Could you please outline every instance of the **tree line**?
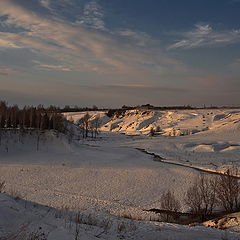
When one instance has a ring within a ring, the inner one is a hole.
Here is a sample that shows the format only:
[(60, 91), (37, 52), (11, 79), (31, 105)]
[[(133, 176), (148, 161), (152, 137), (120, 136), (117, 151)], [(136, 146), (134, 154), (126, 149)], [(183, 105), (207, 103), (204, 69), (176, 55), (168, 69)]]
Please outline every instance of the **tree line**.
[(66, 120), (62, 114), (58, 112), (58, 110), (56, 107), (52, 106), (46, 109), (41, 104), (36, 107), (30, 106), (25, 106), (21, 109), (16, 105), (10, 106), (4, 101), (0, 101), (0, 129), (25, 129), (52, 130), (50, 129), (56, 130), (60, 132), (64, 131), (64, 127)]

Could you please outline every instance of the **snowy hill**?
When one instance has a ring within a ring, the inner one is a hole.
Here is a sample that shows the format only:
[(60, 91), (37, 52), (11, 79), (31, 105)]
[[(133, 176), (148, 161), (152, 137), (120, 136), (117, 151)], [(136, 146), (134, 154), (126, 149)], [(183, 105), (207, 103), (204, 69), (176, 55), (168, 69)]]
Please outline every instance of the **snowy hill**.
[[(104, 121), (100, 128), (102, 132), (109, 133), (123, 133), (129, 136), (140, 136), (131, 141), (123, 141), (119, 140), (123, 146), (132, 146), (136, 148), (140, 148), (159, 155), (172, 162), (175, 162), (190, 166), (194, 166), (215, 171), (224, 171), (224, 166), (235, 165), (239, 165), (240, 142), (239, 138), (240, 134), (240, 110), (224, 109), (201, 109), (197, 110), (186, 110), (164, 111), (140, 110), (133, 110), (121, 111), (120, 114), (115, 114), (106, 122), (108, 118), (104, 112), (99, 113), (95, 112), (89, 112), (91, 119), (95, 118), (98, 113)], [(82, 118), (87, 113), (73, 113), (75, 122)], [(151, 131), (153, 128), (155, 137), (149, 137), (145, 138)], [(71, 116), (70, 115), (66, 113), (66, 116)]]
[[(149, 134), (150, 130), (153, 129), (158, 133), (168, 136), (190, 135), (191, 134), (208, 131), (214, 132), (227, 131), (231, 130), (240, 131), (240, 110), (233, 111), (233, 110), (220, 109), (214, 110), (205, 109), (201, 110), (186, 110), (164, 111), (140, 110), (128, 110), (119, 115), (115, 115), (111, 118), (107, 117), (106, 112), (89, 112), (93, 120), (98, 115), (101, 120), (101, 130), (104, 131), (119, 132), (131, 135)], [(79, 121), (87, 112), (82, 112), (80, 113), (65, 113), (65, 116), (69, 119), (71, 119), (75, 122)]]

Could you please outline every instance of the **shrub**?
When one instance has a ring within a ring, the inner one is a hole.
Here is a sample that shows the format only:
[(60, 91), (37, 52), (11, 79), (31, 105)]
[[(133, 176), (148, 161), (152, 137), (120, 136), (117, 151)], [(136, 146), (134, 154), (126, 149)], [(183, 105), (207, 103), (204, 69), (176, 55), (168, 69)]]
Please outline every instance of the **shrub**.
[(222, 207), (227, 211), (231, 212), (235, 210), (239, 210), (240, 208), (240, 185), (238, 179), (234, 176), (238, 176), (238, 171), (236, 167), (228, 168), (224, 175), (218, 176), (217, 187), (217, 197)]
[(217, 195), (216, 197), (217, 187), (218, 183), (217, 182), (218, 179), (215, 177), (210, 177), (205, 175), (201, 175), (197, 177), (196, 178), (193, 185), (189, 187), (189, 188), (186, 193), (185, 202), (190, 209), (192, 213), (193, 213), (202, 217), (203, 221), (207, 215), (211, 215), (213, 210), (217, 203)]
[(168, 191), (164, 193), (163, 193), (160, 200), (161, 208), (162, 209), (169, 211), (169, 212), (170, 213), (166, 212), (163, 217), (165, 216), (165, 221), (169, 221), (170, 220), (170, 216), (172, 216), (171, 212), (176, 212), (180, 211), (181, 207), (181, 205), (179, 201), (176, 198), (173, 192), (169, 191)]

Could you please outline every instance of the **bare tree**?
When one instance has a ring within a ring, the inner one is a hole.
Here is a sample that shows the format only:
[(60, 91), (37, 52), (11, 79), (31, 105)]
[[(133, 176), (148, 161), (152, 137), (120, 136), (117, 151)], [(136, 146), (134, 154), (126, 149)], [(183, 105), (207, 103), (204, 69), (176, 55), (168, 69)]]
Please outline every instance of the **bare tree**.
[(219, 201), (221, 205), (226, 211), (230, 211), (231, 212), (235, 210), (239, 210), (240, 206), (240, 185), (238, 179), (234, 176), (238, 175), (238, 171), (237, 167), (232, 167), (227, 170), (225, 174), (218, 177), (217, 188), (217, 196)]
[(2, 137), (2, 131), (3, 133), (1, 126), (0, 127), (0, 145), (1, 147)]
[(167, 218), (164, 220), (169, 221), (171, 214), (170, 212), (176, 212), (180, 211), (181, 207), (181, 205), (179, 201), (176, 198), (174, 194), (174, 192), (168, 191), (164, 193), (163, 193), (160, 200), (161, 208), (161, 209), (169, 211), (169, 213), (167, 212), (163, 215)]
[(72, 143), (74, 136), (75, 131), (74, 130), (73, 123), (70, 123), (70, 125), (68, 129), (68, 142), (71, 143)]
[(39, 151), (39, 149), (40, 137), (41, 133), (38, 129), (36, 133), (37, 135), (37, 139), (36, 146), (36, 150)]
[(90, 128), (90, 121), (91, 115), (90, 117), (89, 113), (86, 113), (82, 119), (80, 119), (79, 123), (80, 127), (82, 130), (82, 134), (83, 138), (87, 138), (88, 136), (88, 135)]
[(164, 193), (163, 193), (160, 200), (161, 202), (161, 208), (166, 210), (175, 211), (179, 211), (181, 207), (180, 203), (176, 198), (174, 194), (174, 192), (168, 191)]
[(61, 113), (60, 114), (56, 108), (52, 106), (46, 110), (41, 104), (36, 108), (32, 106), (30, 107), (26, 106), (22, 109), (19, 109), (17, 105), (12, 106), (8, 106), (5, 102), (0, 101), (0, 129), (10, 129), (8, 130), (16, 129), (28, 129), (26, 128), (35, 129), (39, 129), (44, 130), (49, 129), (54, 129), (59, 131), (63, 131), (63, 126), (66, 121)]
[(96, 138), (99, 133), (99, 128), (101, 124), (100, 115), (98, 114), (92, 122), (93, 127), (94, 137)]
[(204, 216), (211, 215), (215, 206), (216, 206), (217, 202), (216, 198), (217, 184), (217, 180), (215, 176), (214, 177), (212, 176), (201, 175), (199, 178), (199, 182), (198, 186), (202, 197), (203, 209), (203, 214)]
[(215, 177), (210, 177), (205, 175), (201, 175), (197, 177), (196, 178), (193, 185), (189, 187), (189, 188), (186, 193), (185, 202), (190, 209), (192, 213), (193, 213), (202, 217), (202, 219), (205, 219), (205, 217), (212, 214), (213, 210), (217, 203), (217, 197), (216, 199), (217, 191), (217, 178)]
[(153, 127), (151, 127), (149, 134), (150, 136), (154, 136), (155, 135), (155, 131)]

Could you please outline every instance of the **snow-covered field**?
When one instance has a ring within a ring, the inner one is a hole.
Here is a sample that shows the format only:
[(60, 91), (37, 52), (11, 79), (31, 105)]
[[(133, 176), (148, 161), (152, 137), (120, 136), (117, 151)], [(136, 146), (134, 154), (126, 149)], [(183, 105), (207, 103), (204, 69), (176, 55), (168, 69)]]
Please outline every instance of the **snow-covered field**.
[[(129, 140), (120, 141), (122, 138), (116, 138), (121, 146), (131, 146), (137, 148), (141, 148), (159, 155), (169, 161), (179, 163), (190, 166), (195, 166), (206, 169), (224, 171), (224, 166), (239, 164), (240, 142), (240, 110), (224, 109), (216, 109), (212, 110), (206, 109), (201, 110), (186, 110), (164, 111), (155, 111), (133, 110), (127, 111), (122, 115), (118, 117), (114, 117), (106, 122), (106, 117), (104, 113), (92, 112), (92, 120), (99, 114), (104, 120), (101, 129), (104, 132), (108, 132), (123, 133), (129, 136), (134, 136)], [(84, 113), (68, 113), (66, 117), (72, 116), (76, 122), (84, 116)], [(155, 137), (148, 136), (151, 129), (155, 129)]]
[[(127, 239), (221, 239), (225, 233), (221, 231), (204, 227), (192, 227), (146, 221), (158, 218), (157, 214), (146, 212), (145, 209), (159, 208), (161, 195), (165, 191), (169, 189), (174, 191), (178, 199), (183, 203), (182, 210), (186, 210), (183, 199), (187, 188), (199, 172), (194, 167), (208, 171), (222, 171), (226, 166), (234, 164), (239, 165), (240, 141), (240, 111), (226, 110), (196, 110), (174, 111), (127, 111), (124, 115), (117, 118), (108, 118), (105, 113), (92, 113), (93, 120), (98, 114), (102, 120), (101, 129), (102, 133), (98, 138), (71, 142), (62, 135), (57, 136), (53, 131), (41, 135), (38, 147), (36, 134), (25, 133), (19, 137), (19, 133), (10, 133), (8, 137), (2, 135), (0, 149), (0, 181), (6, 181), (6, 192), (11, 195), (19, 196), (29, 201), (59, 209), (69, 209), (73, 211), (91, 212), (99, 222), (106, 217), (111, 218), (112, 226), (97, 238), (96, 236), (104, 230), (100, 223), (92, 227), (81, 225), (81, 235), (78, 239), (121, 239), (121, 235)], [(35, 229), (39, 225), (46, 227), (45, 232), (50, 232), (48, 239), (74, 239), (74, 232), (65, 227), (64, 217), (59, 219), (52, 214), (47, 209), (39, 205), (35, 209), (29, 202), (26, 207), (24, 202), (15, 200), (5, 195), (0, 195), (0, 237), (12, 230), (16, 231), (21, 225), (31, 223), (28, 227)], [(124, 221), (127, 225), (129, 220), (120, 218), (125, 215), (130, 215), (134, 218), (147, 220), (143, 222), (134, 221), (134, 227), (129, 225), (128, 230), (117, 231), (119, 221)], [(76, 122), (83, 117), (85, 113), (67, 113), (66, 116)], [(150, 153), (154, 153), (164, 158), (162, 162), (154, 161), (153, 157), (137, 149), (143, 149)], [(154, 137), (148, 135), (151, 128), (157, 130)], [(228, 235), (228, 239), (237, 239), (237, 233)], [(181, 165), (169, 164), (176, 163)]]
[(40, 150), (36, 151), (34, 142), (36, 137), (33, 135), (26, 135), (23, 140), (23, 143), (15, 142), (14, 138), (7, 143), (10, 145), (8, 152), (1, 152), (1, 163), (0, 174), (1, 178), (5, 180), (7, 184), (6, 188), (9, 193), (16, 188), (27, 199), (51, 206), (56, 207), (61, 207), (66, 205), (71, 208), (79, 209), (92, 208), (99, 210), (103, 209), (117, 215), (125, 211), (133, 211), (134, 214), (144, 208), (158, 207), (160, 198), (162, 192), (168, 189), (174, 189), (177, 195), (181, 198), (186, 185), (197, 174), (196, 171), (177, 166), (173, 166), (153, 161), (152, 157), (145, 154), (130, 146), (121, 146), (122, 142), (128, 141), (125, 136), (121, 135), (117, 136), (109, 134), (101, 136), (102, 138), (95, 141), (84, 141), (80, 143), (73, 143), (69, 144), (63, 136), (58, 138), (52, 133), (47, 135), (43, 135), (40, 144)]

